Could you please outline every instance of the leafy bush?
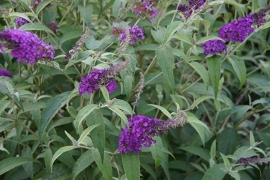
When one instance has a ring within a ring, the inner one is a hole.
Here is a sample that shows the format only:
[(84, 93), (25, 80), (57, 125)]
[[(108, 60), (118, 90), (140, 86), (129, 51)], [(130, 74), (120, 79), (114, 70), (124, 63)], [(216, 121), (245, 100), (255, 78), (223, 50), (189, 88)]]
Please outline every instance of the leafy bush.
[(0, 8), (0, 134), (0, 179), (30, 179), (172, 179), (197, 179), (210, 180), (233, 179), (269, 179), (270, 173), (267, 164), (270, 160), (268, 149), (270, 129), (270, 100), (268, 96), (270, 79), (269, 48), (269, 14), (270, 8), (268, 1), (242, 0), (198, 0), (168, 1), (146, 0), (56, 0), (2, 0)]

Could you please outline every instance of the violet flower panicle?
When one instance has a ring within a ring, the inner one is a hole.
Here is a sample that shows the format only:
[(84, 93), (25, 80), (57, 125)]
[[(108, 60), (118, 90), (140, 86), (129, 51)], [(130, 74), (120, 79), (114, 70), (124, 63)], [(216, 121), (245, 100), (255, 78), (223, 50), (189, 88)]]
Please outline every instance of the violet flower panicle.
[(4, 69), (0, 69), (0, 78), (1, 76), (12, 77), (13, 76), (11, 72), (11, 71)]
[(206, 42), (201, 44), (200, 46), (204, 47), (204, 54), (207, 55), (215, 55), (220, 54), (224, 53), (223, 54), (227, 52), (226, 44), (223, 41), (219, 40), (210, 40)]

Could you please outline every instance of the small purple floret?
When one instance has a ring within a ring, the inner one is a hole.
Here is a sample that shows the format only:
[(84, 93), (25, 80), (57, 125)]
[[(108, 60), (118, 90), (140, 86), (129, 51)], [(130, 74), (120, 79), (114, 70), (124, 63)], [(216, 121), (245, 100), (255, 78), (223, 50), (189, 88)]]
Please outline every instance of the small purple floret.
[(16, 20), (16, 27), (19, 28), (25, 24), (28, 24), (29, 22), (29, 21), (21, 17), (18, 17)]
[(1, 76), (12, 77), (13, 76), (11, 72), (11, 71), (4, 69), (0, 69), (0, 78)]
[[(130, 34), (130, 44), (134, 44), (135, 42), (145, 38), (143, 31), (143, 29), (138, 27), (137, 25), (133, 27), (128, 26), (128, 27)], [(127, 41), (126, 40), (126, 29), (123, 29), (122, 33), (120, 34), (119, 39), (120, 40), (123, 42)]]
[(227, 52), (226, 48), (226, 44), (223, 41), (219, 40), (210, 40), (206, 42), (201, 44), (202, 47), (204, 47), (204, 54), (207, 55), (211, 55), (216, 54), (225, 53)]

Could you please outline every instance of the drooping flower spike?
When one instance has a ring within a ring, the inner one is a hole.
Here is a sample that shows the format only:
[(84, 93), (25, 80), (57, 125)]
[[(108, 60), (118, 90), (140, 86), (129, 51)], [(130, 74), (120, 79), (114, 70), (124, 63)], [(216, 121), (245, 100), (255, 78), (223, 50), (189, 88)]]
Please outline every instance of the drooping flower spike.
[(1, 76), (12, 77), (13, 76), (11, 72), (11, 71), (4, 69), (0, 69), (0, 78)]
[(11, 55), (16, 58), (20, 62), (24, 64), (28, 63), (31, 65), (42, 59), (50, 60), (54, 58), (54, 52), (55, 52), (52, 45), (47, 44), (37, 36), (37, 35), (30, 32), (25, 31), (21, 30), (4, 30), (0, 35), (0, 51), (4, 54), (6, 49), (10, 49), (11, 51)]

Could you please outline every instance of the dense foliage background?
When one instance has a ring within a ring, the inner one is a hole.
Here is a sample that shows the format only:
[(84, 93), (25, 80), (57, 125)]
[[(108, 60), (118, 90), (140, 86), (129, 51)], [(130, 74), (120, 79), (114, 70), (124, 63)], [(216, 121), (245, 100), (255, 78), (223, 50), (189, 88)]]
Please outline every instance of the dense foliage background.
[(164, 1), (146, 0), (0, 0), (0, 156), (0, 179), (12, 180), (27, 179), (149, 179), (219, 180), (224, 179), (270, 179), (269, 163), (270, 113), (269, 83), (270, 79), (270, 42), (269, 23), (270, 2), (266, 0), (172, 0)]

